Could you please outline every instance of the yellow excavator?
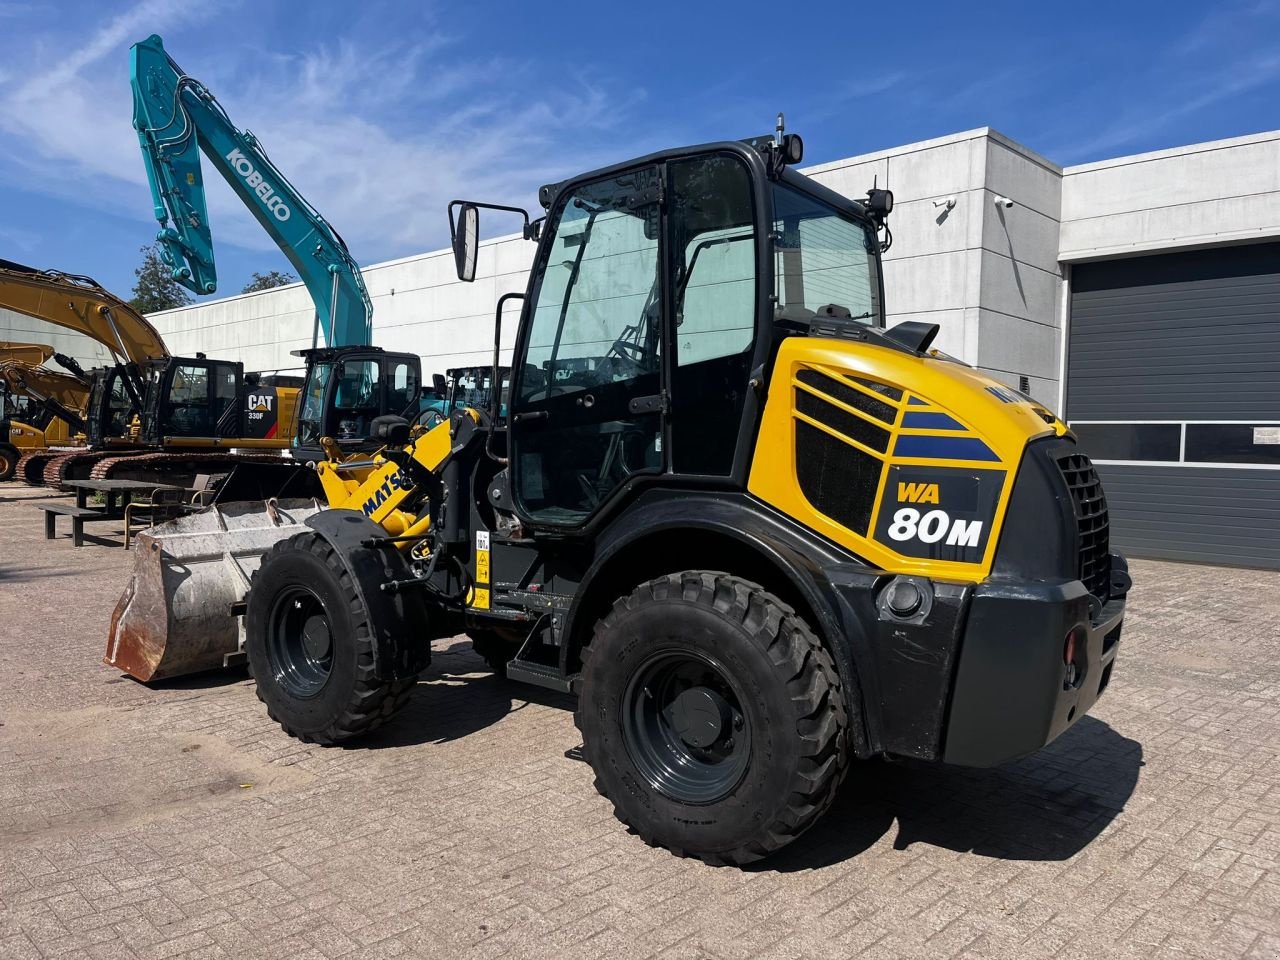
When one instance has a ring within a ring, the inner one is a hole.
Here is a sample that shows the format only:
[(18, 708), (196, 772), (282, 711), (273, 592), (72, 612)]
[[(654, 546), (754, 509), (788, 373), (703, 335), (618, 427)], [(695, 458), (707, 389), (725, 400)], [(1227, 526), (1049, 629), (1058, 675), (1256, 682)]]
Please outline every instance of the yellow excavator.
[[(780, 850), (824, 815), (856, 759), (885, 756), (982, 767), (1027, 754), (1051, 741), (1084, 715), (1112, 679), (1130, 583), (1124, 558), (1108, 549), (1106, 497), (1067, 426), (1035, 400), (931, 348), (938, 326), (914, 321), (886, 328), (881, 258), (893, 196), (879, 189), (853, 201), (794, 171), (803, 145), (780, 128), (774, 136), (668, 150), (542, 187), (543, 216), (523, 224), (537, 251), (526, 292), (499, 300), (494, 343), (494, 383), (503, 305), (523, 300), (508, 388), (415, 438), (406, 419), (381, 416), (373, 427), (384, 448), (355, 459), (328, 439), (316, 468), (328, 502), (275, 500), (210, 508), (140, 536), (134, 576), (113, 615), (105, 662), (146, 681), (247, 660), (268, 714), (296, 738), (329, 745), (370, 733), (406, 704), (431, 656), (431, 641), (464, 632), (508, 678), (576, 694), (583, 755), (618, 816), (648, 842), (716, 864), (743, 864)], [(475, 279), (481, 204), (457, 201), (449, 208), (459, 279)]]
[(84, 335), (108, 348), (115, 364), (91, 370), (89, 395), (83, 415), (84, 449), (71, 450), (49, 447), (27, 450), (16, 467), (21, 480), (59, 488), (65, 480), (88, 478), (154, 479), (160, 482), (188, 483), (197, 474), (223, 474), (248, 463), (281, 478), (297, 471), (279, 455), (290, 447), (302, 378), (263, 376), (245, 372), (240, 362), (210, 359), (201, 353), (189, 358), (171, 356), (159, 332), (143, 316), (92, 279), (0, 260), (0, 306)]
[[(15, 476), (20, 458), (24, 453), (53, 448), (73, 448), (84, 443), (83, 430), (89, 387), (82, 370), (70, 358), (60, 357), (63, 363), (72, 364), (77, 374), (57, 372), (37, 365), (55, 355), (52, 347), (32, 344), (15, 345), (0, 343), (0, 392), (3, 396), (4, 408), (0, 445), (0, 480), (10, 480)], [(29, 362), (40, 355), (36, 363)]]

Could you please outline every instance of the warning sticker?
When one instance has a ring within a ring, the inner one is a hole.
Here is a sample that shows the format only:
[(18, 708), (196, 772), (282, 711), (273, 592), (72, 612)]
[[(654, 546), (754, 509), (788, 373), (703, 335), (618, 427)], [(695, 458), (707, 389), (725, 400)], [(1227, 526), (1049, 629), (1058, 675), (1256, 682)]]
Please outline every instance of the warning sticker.
[(1253, 445), (1280, 445), (1280, 427), (1274, 426), (1269, 426), (1265, 427), (1253, 427)]

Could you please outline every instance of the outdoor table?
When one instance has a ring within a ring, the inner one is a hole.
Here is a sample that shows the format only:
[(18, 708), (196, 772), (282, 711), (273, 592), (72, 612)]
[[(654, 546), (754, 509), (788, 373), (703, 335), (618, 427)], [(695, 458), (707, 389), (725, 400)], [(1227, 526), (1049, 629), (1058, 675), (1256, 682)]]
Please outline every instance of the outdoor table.
[[(124, 510), (130, 503), (134, 495), (159, 490), (185, 490), (182, 486), (153, 481), (109, 479), (99, 480), (85, 479), (65, 481), (63, 485), (75, 491), (76, 503), (74, 507), (58, 504), (45, 505), (41, 507), (45, 514), (45, 539), (53, 539), (55, 535), (55, 521), (58, 516), (69, 516), (72, 520), (73, 546), (83, 546), (83, 525), (87, 522), (116, 521), (124, 518)], [(103, 507), (89, 506), (89, 494), (97, 492), (105, 494), (106, 503)]]

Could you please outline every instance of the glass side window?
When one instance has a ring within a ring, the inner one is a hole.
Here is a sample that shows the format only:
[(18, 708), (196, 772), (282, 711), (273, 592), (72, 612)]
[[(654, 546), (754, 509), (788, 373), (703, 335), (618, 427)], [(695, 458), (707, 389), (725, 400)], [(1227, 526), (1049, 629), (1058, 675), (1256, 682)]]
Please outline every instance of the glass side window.
[(743, 417), (755, 336), (757, 297), (755, 218), (750, 177), (742, 161), (726, 154), (672, 163), (670, 219), (674, 250), (681, 251), (673, 284), (676, 364), (671, 392), (672, 453), (674, 470), (681, 473), (726, 476), (732, 472), (738, 432), (734, 425)]
[(377, 360), (350, 360), (339, 365), (334, 393), (334, 404), (338, 419), (336, 440), (351, 439), (369, 436), (371, 421), (381, 413), (381, 394), (380, 365)]
[(550, 256), (541, 275), (525, 361), (530, 368), (523, 378), (522, 399), (571, 393), (658, 369), (660, 358), (658, 262), (658, 207), (656, 201), (634, 210), (637, 173), (625, 177), (583, 187), (564, 207), (552, 241)]
[(214, 399), (211, 420), (216, 426), (218, 436), (236, 436), (239, 432), (239, 419), (236, 405), (237, 389), (237, 371), (234, 364), (220, 364), (214, 368)]
[(675, 279), (676, 358), (681, 366), (746, 350), (754, 339), (756, 270), (752, 199), (747, 171), (738, 159), (723, 155), (672, 164), (672, 225), (677, 249), (684, 251)]
[(541, 522), (570, 526), (581, 523), (636, 473), (660, 471), (663, 467), (661, 403), (662, 311), (659, 266), (659, 169), (650, 167), (581, 186), (553, 211), (545, 261), (536, 276), (532, 323), (524, 339), (518, 390), (512, 406), (519, 416), (512, 437), (515, 497), (527, 515)]
[(879, 279), (876, 258), (878, 240), (871, 226), (845, 217), (817, 199), (781, 184), (772, 187), (775, 219), (773, 237), (778, 320), (805, 321), (825, 307), (834, 307), (841, 315), (845, 310), (854, 319), (873, 324), (879, 319)]
[(107, 415), (106, 436), (125, 436), (128, 432), (132, 418), (133, 405), (128, 395), (123, 381), (119, 375), (114, 375), (111, 382), (110, 395), (107, 406)]
[(304, 389), (301, 413), (299, 417), (296, 440), (298, 444), (311, 446), (317, 444), (322, 436), (325, 393), (333, 371), (333, 363), (316, 363), (310, 369)]
[(193, 437), (206, 437), (215, 435), (214, 422), (210, 405), (210, 370), (206, 364), (180, 364), (174, 370), (169, 390), (167, 423), (163, 432), (176, 436)]
[(389, 381), (388, 414), (403, 415), (418, 396), (418, 374), (412, 365), (404, 362), (396, 362), (392, 367)]

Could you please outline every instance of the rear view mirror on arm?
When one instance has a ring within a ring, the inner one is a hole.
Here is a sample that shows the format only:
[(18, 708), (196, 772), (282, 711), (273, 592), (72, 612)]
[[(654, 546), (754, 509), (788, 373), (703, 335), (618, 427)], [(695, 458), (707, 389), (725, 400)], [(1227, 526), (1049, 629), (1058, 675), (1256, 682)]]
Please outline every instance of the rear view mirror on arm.
[(478, 212), (481, 207), (491, 210), (519, 214), (523, 220), (522, 235), (525, 240), (537, 240), (540, 235), (541, 220), (531, 222), (527, 211), (519, 207), (477, 202), (455, 200), (450, 202), (448, 209), (452, 246), (459, 280), (471, 283), (475, 278), (479, 241)]
[[(478, 253), (478, 209), (476, 205), (455, 200), (449, 208), (452, 244), (458, 279), (464, 282), (474, 282)], [(455, 220), (454, 207), (460, 207), (460, 213)]]

